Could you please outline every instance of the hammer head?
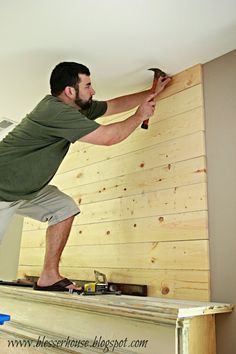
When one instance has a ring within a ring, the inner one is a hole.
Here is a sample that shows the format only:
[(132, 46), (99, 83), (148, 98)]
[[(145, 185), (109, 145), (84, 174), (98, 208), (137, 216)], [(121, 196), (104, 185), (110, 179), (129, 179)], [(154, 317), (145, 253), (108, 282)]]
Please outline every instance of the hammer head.
[(163, 77), (167, 76), (167, 74), (161, 70), (157, 68), (149, 68), (151, 69), (147, 69), (153, 71), (154, 73), (154, 79), (159, 79), (159, 77)]

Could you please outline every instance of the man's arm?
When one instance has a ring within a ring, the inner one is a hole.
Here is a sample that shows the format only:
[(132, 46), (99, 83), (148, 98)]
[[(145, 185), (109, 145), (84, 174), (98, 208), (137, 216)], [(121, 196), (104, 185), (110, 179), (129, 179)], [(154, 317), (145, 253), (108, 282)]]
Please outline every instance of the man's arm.
[(79, 141), (99, 145), (105, 145), (109, 146), (120, 142), (127, 138), (145, 119), (149, 118), (153, 115), (155, 108), (155, 103), (154, 99), (156, 95), (152, 94), (147, 97), (145, 101), (141, 104), (133, 115), (126, 119), (120, 122), (113, 123), (106, 125), (102, 125), (92, 132), (86, 135), (79, 139)]
[[(147, 91), (144, 91), (119, 97), (112, 99), (107, 101), (107, 110), (103, 116), (108, 116), (110, 115), (119, 113), (124, 112), (136, 107), (146, 100), (147, 98), (150, 94), (150, 90), (145, 90)], [(164, 89), (166, 85), (170, 82), (171, 78), (166, 78), (160, 77), (158, 81), (158, 82), (156, 90), (156, 95), (157, 95)]]

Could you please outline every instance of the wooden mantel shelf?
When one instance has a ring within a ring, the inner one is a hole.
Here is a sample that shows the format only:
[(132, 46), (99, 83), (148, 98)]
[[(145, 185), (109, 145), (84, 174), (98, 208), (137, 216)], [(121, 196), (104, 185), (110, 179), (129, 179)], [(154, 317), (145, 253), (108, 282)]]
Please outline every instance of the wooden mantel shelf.
[(29, 288), (1, 286), (0, 289), (0, 293), (6, 297), (8, 296), (28, 302), (38, 302), (45, 303), (72, 309), (77, 309), (101, 313), (108, 315), (114, 315), (132, 318), (147, 321), (160, 323), (166, 323), (175, 322), (179, 319), (192, 317), (196, 316), (231, 312), (233, 309), (233, 305), (229, 304), (206, 302), (185, 301), (178, 300), (155, 298), (157, 297), (145, 297), (127, 296), (123, 295), (119, 296), (114, 295), (92, 296), (82, 296), (75, 293), (74, 294), (53, 292), (43, 292), (35, 291)]
[[(91, 341), (97, 336), (102, 336), (110, 339), (122, 336), (133, 338), (147, 338), (149, 345), (149, 350), (140, 349), (132, 351), (129, 347), (128, 351), (119, 348), (113, 353), (126, 353), (185, 354), (212, 354), (216, 353), (215, 344), (215, 315), (233, 311), (233, 305), (220, 303), (187, 301), (164, 299), (153, 297), (143, 297), (107, 295), (97, 296), (81, 296), (77, 294), (33, 291), (33, 289), (8, 286), (0, 286), (0, 312), (10, 314), (12, 320), (0, 328), (0, 334), (10, 335), (16, 338), (29, 338), (36, 340), (38, 334), (53, 338), (65, 338), (69, 336), (75, 338), (85, 338)], [(79, 353), (99, 353), (103, 351), (90, 348), (88, 352), (80, 349)], [(70, 351), (70, 353), (78, 353), (78, 349)]]

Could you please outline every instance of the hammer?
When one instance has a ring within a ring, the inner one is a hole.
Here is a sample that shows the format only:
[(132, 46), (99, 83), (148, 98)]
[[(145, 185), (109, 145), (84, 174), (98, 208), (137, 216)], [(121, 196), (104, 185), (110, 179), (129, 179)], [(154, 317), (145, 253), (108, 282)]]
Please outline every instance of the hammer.
[[(167, 75), (166, 73), (161, 70), (157, 68), (149, 68), (151, 69), (147, 69), (153, 71), (154, 73), (154, 77), (152, 87), (150, 91), (151, 95), (153, 93), (155, 93), (158, 80), (161, 77), (166, 77)], [(141, 126), (141, 128), (146, 129), (148, 129), (148, 125), (149, 119), (148, 119), (144, 121), (143, 122)]]

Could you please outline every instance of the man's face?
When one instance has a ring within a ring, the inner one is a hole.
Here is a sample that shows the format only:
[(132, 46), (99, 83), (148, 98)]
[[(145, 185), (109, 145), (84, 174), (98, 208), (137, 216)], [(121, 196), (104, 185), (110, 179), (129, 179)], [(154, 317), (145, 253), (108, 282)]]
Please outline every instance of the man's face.
[(92, 103), (92, 98), (95, 93), (95, 92), (91, 85), (90, 76), (88, 76), (84, 74), (79, 74), (80, 81), (75, 88), (76, 92), (75, 104), (79, 106), (82, 109), (89, 109)]

